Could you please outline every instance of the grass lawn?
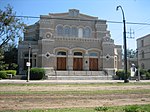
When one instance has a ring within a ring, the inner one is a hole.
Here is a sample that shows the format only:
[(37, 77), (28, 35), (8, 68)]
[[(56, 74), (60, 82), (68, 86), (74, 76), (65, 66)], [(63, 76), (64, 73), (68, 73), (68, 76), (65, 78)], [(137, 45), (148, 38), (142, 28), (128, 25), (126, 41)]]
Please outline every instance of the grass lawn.
[(55, 109), (42, 109), (26, 110), (14, 110), (0, 111), (1, 112), (150, 112), (150, 104), (146, 104), (148, 105), (133, 105), (123, 106), (107, 107), (103, 107), (87, 108), (71, 108)]
[[(137, 82), (133, 83), (110, 83), (88, 84), (0, 84), (0, 112), (150, 112), (150, 83), (146, 83)], [(127, 106), (118, 106), (120, 105), (129, 105)]]

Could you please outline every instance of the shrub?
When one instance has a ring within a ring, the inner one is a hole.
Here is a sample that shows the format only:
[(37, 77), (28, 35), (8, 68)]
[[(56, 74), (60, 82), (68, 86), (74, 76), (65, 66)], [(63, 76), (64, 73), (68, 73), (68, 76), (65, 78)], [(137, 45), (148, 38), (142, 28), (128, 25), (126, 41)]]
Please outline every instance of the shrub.
[(6, 70), (7, 75), (8, 74), (13, 74), (11, 75), (15, 76), (17, 71), (15, 70)]
[[(116, 71), (116, 75), (119, 79), (124, 80), (124, 71), (123, 70), (121, 71)], [(130, 77), (130, 72), (128, 70), (127, 75), (127, 77)]]
[(95, 110), (98, 111), (107, 111), (108, 109), (108, 107), (96, 107)]
[(149, 74), (150, 73), (150, 69), (148, 69)]
[(139, 107), (136, 105), (130, 105), (132, 106), (128, 106), (123, 109), (125, 112), (139, 112)]
[(148, 73), (146, 70), (140, 69), (140, 73), (141, 79), (145, 79), (143, 80), (147, 79)]
[(33, 80), (40, 80), (44, 78), (45, 74), (45, 70), (41, 68), (31, 68), (30, 73), (30, 79)]
[(0, 78), (5, 79), (7, 78), (7, 74), (6, 71), (0, 71)]
[(148, 79), (149, 81), (150, 77), (150, 73), (148, 72), (146, 72), (146, 79)]

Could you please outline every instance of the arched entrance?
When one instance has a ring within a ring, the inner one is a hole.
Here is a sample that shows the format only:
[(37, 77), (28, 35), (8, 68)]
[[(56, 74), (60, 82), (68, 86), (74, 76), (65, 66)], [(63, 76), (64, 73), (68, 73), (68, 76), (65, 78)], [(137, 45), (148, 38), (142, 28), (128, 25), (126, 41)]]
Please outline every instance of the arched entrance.
[(89, 70), (92, 71), (98, 71), (98, 57), (97, 53), (93, 52), (88, 55), (90, 55), (89, 62)]
[(63, 51), (59, 51), (57, 54), (57, 70), (66, 70), (66, 52)]
[(73, 65), (73, 70), (78, 71), (82, 71), (83, 69), (83, 56), (82, 52), (74, 52)]

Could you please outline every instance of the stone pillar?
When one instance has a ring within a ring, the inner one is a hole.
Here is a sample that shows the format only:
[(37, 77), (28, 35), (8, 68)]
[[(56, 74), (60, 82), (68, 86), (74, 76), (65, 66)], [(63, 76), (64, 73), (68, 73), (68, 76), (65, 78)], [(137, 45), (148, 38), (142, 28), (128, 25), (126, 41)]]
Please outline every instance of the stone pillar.
[(68, 70), (72, 71), (73, 69), (73, 55), (71, 50), (69, 50), (67, 60), (67, 70)]
[(86, 52), (83, 59), (83, 70), (89, 71), (89, 56), (87, 50)]

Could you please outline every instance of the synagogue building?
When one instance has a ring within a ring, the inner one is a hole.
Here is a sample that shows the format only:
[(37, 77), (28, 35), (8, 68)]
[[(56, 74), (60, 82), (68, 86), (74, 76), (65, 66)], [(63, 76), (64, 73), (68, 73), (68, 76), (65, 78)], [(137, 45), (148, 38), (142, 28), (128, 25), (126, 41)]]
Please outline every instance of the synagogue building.
[(71, 9), (67, 12), (63, 13), (50, 13), (47, 15), (41, 15), (39, 21), (32, 25), (26, 27), (26, 30), (24, 34), (24, 40), (19, 42), (18, 51), (18, 55), (19, 73), (24, 75), (27, 68), (26, 63), (28, 62), (29, 56), (29, 48), (30, 50), (30, 57), (31, 67), (36, 67), (43, 68), (50, 72), (51, 70), (60, 71), (102, 71), (104, 70), (110, 73), (115, 73), (113, 72), (119, 69), (122, 69), (122, 49), (120, 45), (114, 45), (114, 41), (111, 37), (110, 32), (107, 28), (107, 21), (88, 15), (80, 13), (78, 9)]

